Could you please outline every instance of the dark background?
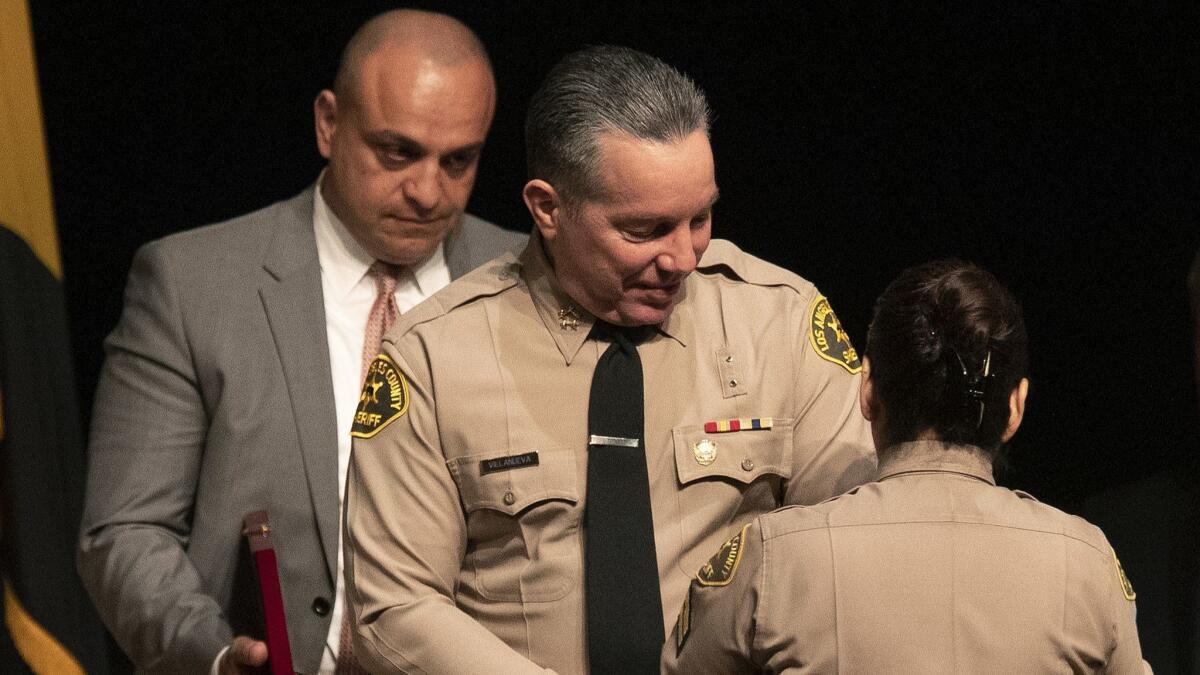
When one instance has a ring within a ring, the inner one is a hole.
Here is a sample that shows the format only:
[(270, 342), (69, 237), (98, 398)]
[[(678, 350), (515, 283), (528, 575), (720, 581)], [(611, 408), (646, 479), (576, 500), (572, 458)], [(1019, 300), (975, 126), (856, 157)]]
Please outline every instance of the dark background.
[[(1012, 467), (1000, 480), (1104, 525), (1138, 590), (1142, 642), (1158, 673), (1187, 669), (1195, 630), (1197, 406), (1189, 356), (1191, 333), (1184, 280), (1200, 238), (1196, 88), (1200, 62), (1200, 9), (1166, 6), (1108, 7), (1091, 2), (921, 3), (903, 10), (865, 2), (793, 7), (768, 4), (467, 2), (416, 3), (456, 15), (477, 30), (491, 51), (500, 87), (499, 108), (469, 210), (515, 230), (530, 227), (519, 193), (524, 177), (522, 126), (524, 105), (548, 67), (567, 51), (593, 43), (625, 44), (650, 52), (690, 73), (708, 93), (716, 115), (712, 136), (721, 190), (715, 232), (818, 283), (861, 346), (874, 297), (903, 267), (937, 257), (962, 256), (992, 270), (1023, 299), (1031, 332), (1033, 382), (1026, 424), (1012, 445)], [(103, 3), (30, 0), (81, 398), (86, 415), (102, 358), (101, 341), (119, 317), (123, 284), (134, 249), (150, 239), (252, 210), (305, 189), (323, 166), (312, 137), (311, 99), (331, 82), (341, 47), (359, 23), (391, 3)]]

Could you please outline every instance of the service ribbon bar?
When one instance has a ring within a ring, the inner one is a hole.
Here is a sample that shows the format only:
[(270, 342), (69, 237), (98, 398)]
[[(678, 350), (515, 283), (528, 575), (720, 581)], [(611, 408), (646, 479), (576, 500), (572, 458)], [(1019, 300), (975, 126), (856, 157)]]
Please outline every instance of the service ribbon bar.
[(703, 430), (707, 433), (713, 433), (734, 432), (746, 430), (754, 430), (771, 429), (773, 425), (773, 419), (769, 417), (764, 418), (741, 418), (706, 422)]

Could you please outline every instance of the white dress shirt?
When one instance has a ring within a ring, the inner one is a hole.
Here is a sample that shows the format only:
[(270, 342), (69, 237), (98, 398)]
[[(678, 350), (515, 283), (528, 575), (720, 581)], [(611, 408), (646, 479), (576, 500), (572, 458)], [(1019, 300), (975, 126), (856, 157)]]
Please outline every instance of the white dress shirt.
[[(333, 675), (339, 648), (344, 604), (341, 513), (351, 448), (350, 432), (361, 389), (362, 356), (365, 327), (376, 293), (374, 280), (366, 274), (374, 260), (353, 237), (328, 206), (321, 193), (323, 174), (314, 193), (313, 223), (322, 282), (322, 291), (338, 433), (338, 477), (339, 531), (336, 588), (329, 629), (319, 671), (321, 675)], [(451, 282), (450, 272), (445, 260), (443, 247), (440, 243), (429, 258), (418, 266), (404, 270), (394, 294), (399, 312), (404, 313)], [(219, 653), (210, 672), (214, 675), (227, 648)]]
[[(376, 296), (375, 281), (366, 273), (374, 260), (356, 241), (324, 201), (319, 188), (314, 191), (314, 228), (321, 273), (324, 306), (338, 433), (339, 532), (336, 592), (320, 673), (333, 673), (340, 640), (344, 600), (341, 519), (342, 503), (351, 450), (350, 432), (361, 389), (362, 356), (365, 326)], [(428, 260), (413, 268), (406, 269), (399, 281), (394, 296), (400, 312), (406, 312), (451, 282), (450, 273), (445, 261), (443, 248), (440, 243)]]

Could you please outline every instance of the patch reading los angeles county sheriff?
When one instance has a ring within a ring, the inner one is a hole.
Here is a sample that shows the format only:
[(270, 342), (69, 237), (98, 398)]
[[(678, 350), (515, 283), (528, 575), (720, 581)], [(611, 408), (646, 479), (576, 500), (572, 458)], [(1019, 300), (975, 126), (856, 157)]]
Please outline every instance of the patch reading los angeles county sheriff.
[(393, 421), (406, 413), (409, 403), (409, 397), (407, 381), (391, 359), (382, 353), (372, 363), (368, 371), (361, 394), (351, 431), (351, 436), (359, 438), (371, 438)]
[(861, 362), (857, 352), (850, 342), (849, 336), (836, 316), (825, 296), (817, 296), (810, 307), (810, 317), (809, 336), (810, 342), (820, 357), (832, 363), (837, 364), (854, 374), (861, 372)]
[(750, 524), (745, 524), (738, 534), (726, 541), (716, 555), (701, 567), (697, 575), (697, 582), (703, 586), (726, 586), (732, 581), (742, 558), (744, 536)]
[(1112, 553), (1118, 577), (1125, 599), (1133, 602), (1136, 598), (1136, 594), (1122, 566), (1117, 557), (1114, 549)]

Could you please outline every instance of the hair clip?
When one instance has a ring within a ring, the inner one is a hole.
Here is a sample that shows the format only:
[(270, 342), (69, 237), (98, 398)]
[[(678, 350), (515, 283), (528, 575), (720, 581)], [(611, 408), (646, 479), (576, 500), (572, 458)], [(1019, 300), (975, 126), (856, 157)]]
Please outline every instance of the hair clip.
[(986, 406), (985, 398), (987, 385), (991, 376), (990, 364), (992, 352), (989, 348), (986, 355), (982, 374), (970, 374), (960, 355), (955, 352), (964, 380), (964, 394), (966, 398), (978, 404), (979, 408), (976, 426), (976, 431), (981, 426)]

